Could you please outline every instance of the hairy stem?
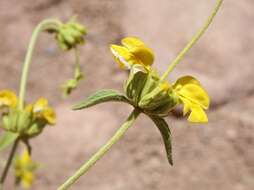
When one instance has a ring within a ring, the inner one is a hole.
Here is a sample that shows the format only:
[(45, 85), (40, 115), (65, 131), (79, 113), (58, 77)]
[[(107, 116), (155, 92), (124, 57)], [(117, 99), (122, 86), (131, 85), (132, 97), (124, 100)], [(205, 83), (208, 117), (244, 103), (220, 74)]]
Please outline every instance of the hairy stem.
[(84, 165), (82, 165), (80, 169), (79, 169), (68, 179), (57, 189), (59, 190), (65, 190), (67, 189), (73, 184), (83, 175), (100, 159), (105, 155), (116, 142), (122, 138), (125, 133), (132, 125), (140, 113), (141, 112), (137, 109), (134, 109), (132, 113), (131, 113), (126, 121), (117, 131), (110, 140), (97, 151)]
[(18, 104), (19, 109), (23, 109), (24, 105), (24, 100), (26, 89), (27, 80), (28, 76), (29, 69), (36, 42), (38, 38), (40, 32), (47, 30), (57, 30), (58, 26), (62, 23), (61, 22), (55, 19), (47, 19), (38, 24), (33, 33), (28, 47), (27, 52), (23, 66), (23, 68), (20, 86), (19, 99), (19, 106)]
[(217, 13), (223, 2), (223, 0), (217, 0), (217, 3), (215, 7), (212, 12), (212, 13), (208, 18), (202, 27), (194, 36), (191, 40), (185, 47), (178, 55), (169, 66), (168, 68), (161, 78), (161, 81), (165, 80), (169, 74), (179, 62), (183, 59), (186, 54), (197, 42), (205, 32), (209, 26), (212, 22)]
[(0, 180), (0, 190), (3, 189), (3, 186), (8, 173), (10, 167), (14, 156), (19, 142), (19, 139), (17, 139), (14, 143), (12, 147), (11, 151), (5, 166), (2, 174)]

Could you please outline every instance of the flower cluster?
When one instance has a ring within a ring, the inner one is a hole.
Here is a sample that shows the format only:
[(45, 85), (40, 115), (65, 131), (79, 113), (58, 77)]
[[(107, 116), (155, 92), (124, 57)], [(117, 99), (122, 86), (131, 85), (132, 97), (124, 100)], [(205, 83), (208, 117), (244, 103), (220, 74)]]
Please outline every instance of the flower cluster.
[(38, 99), (34, 104), (30, 104), (26, 105), (24, 109), (20, 109), (17, 107), (18, 99), (14, 92), (7, 90), (2, 90), (0, 93), (0, 109), (2, 109), (2, 126), (5, 130), (10, 132), (19, 134), (20, 138), (30, 138), (40, 134), (46, 125), (54, 125), (56, 122), (56, 115), (54, 110), (48, 104), (47, 99), (43, 98)]
[(71, 21), (65, 24), (61, 24), (56, 32), (56, 37), (59, 47), (64, 50), (69, 50), (75, 47), (80, 44), (84, 44), (85, 40), (84, 37), (86, 34), (86, 30), (84, 26), (75, 21)]
[(129, 77), (125, 84), (125, 92), (128, 98), (132, 101), (134, 106), (139, 108), (149, 115), (156, 115), (164, 118), (176, 105), (181, 104), (183, 105), (183, 111), (184, 115), (190, 112), (188, 119), (189, 122), (205, 123), (209, 121), (204, 110), (208, 109), (210, 100), (208, 95), (198, 80), (191, 76), (184, 76), (180, 78), (175, 82), (171, 84), (169, 82), (162, 80), (156, 70), (150, 66), (154, 63), (154, 52), (143, 42), (140, 39), (132, 37), (127, 37), (122, 40), (122, 46), (116, 45), (111, 45), (111, 51), (116, 61), (120, 66), (120, 68), (130, 70)]

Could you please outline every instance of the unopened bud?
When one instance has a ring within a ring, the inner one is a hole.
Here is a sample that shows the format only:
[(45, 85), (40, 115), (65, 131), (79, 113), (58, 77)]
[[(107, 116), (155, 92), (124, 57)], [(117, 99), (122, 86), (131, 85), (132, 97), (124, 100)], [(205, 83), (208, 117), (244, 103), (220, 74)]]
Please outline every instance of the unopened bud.
[(84, 37), (86, 34), (86, 30), (84, 26), (74, 21), (73, 21), (68, 22), (68, 23), (60, 25), (58, 30), (55, 32), (57, 32), (56, 37), (57, 40), (60, 48), (64, 50), (69, 50), (77, 46), (78, 45), (83, 44), (85, 41)]

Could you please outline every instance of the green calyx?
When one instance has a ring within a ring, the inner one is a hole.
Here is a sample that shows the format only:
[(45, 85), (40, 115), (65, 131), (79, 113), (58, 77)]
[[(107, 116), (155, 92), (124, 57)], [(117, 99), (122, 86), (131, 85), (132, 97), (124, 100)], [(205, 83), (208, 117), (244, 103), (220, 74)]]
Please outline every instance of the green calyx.
[(134, 65), (131, 70), (128, 78), (124, 86), (124, 89), (127, 96), (133, 103), (137, 108), (138, 106), (138, 105), (142, 91), (147, 80), (148, 76), (148, 72), (138, 65)]
[(138, 65), (136, 66), (134, 65), (131, 71), (128, 79), (124, 87), (127, 97), (133, 102), (134, 106), (140, 108), (144, 112), (150, 115), (155, 115), (163, 117), (168, 115), (172, 108), (178, 104), (178, 99), (170, 85), (167, 83), (159, 81), (161, 80), (157, 72), (153, 70), (149, 71), (142, 70)]
[(36, 119), (34, 118), (32, 113), (25, 110), (13, 109), (12, 109), (7, 113), (3, 114), (2, 121), (2, 125), (5, 130), (10, 132), (19, 134), (19, 137), (22, 138), (30, 138), (39, 135), (42, 131), (46, 125), (48, 123), (45, 121), (40, 119)]

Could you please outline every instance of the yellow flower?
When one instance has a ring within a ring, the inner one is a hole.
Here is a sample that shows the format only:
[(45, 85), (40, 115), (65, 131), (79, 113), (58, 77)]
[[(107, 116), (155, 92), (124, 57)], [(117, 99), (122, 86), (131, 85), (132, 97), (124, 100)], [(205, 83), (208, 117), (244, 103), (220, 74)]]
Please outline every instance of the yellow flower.
[(0, 93), (0, 108), (7, 107), (16, 107), (17, 103), (17, 98), (14, 92), (13, 92), (9, 90), (1, 90)]
[(207, 123), (208, 119), (206, 114), (204, 110), (208, 109), (210, 103), (210, 99), (207, 93), (203, 88), (198, 80), (193, 77), (189, 76), (185, 76), (178, 79), (173, 86), (173, 88), (184, 106), (183, 111), (184, 115), (186, 115), (189, 111), (190, 113), (188, 120), (189, 122), (202, 123)]
[[(111, 45), (111, 51), (114, 56), (114, 58), (121, 68), (131, 70), (129, 78), (126, 84), (126, 90), (127, 96), (143, 109), (148, 109), (152, 109), (153, 114), (158, 113), (158, 110), (165, 115), (176, 105), (179, 103), (183, 104), (183, 112), (185, 116), (189, 112), (188, 122), (201, 123), (207, 123), (208, 119), (204, 110), (207, 110), (209, 106), (210, 100), (208, 95), (201, 85), (198, 80), (190, 76), (185, 76), (178, 79), (172, 86), (157, 74), (153, 75), (157, 72), (151, 68), (154, 60), (154, 55), (152, 50), (145, 45), (140, 39), (132, 37), (127, 37), (121, 40), (122, 46), (115, 45)], [(154, 106), (159, 108), (154, 109)]]
[(154, 59), (154, 54), (152, 50), (148, 47), (140, 39), (133, 37), (127, 37), (121, 40), (121, 42), (123, 46), (113, 45), (111, 45), (111, 51), (116, 61), (122, 69), (129, 69), (135, 64), (143, 65), (145, 68), (149, 70), (151, 64), (152, 66)]
[(170, 84), (166, 81), (165, 81), (160, 84), (160, 88), (165, 91), (168, 91), (170, 88)]
[(34, 174), (35, 169), (36, 171), (37, 165), (35, 162), (33, 162), (27, 150), (25, 150), (20, 157), (17, 157), (15, 161), (15, 175), (18, 183), (19, 181), (24, 188), (29, 188), (31, 187), (35, 177)]
[[(41, 119), (45, 119), (50, 125), (54, 125), (56, 122), (56, 114), (54, 110), (48, 104), (48, 100), (44, 98), (41, 98), (37, 100), (33, 106), (32, 105), (32, 110), (36, 118)], [(28, 110), (31, 109), (31, 108), (29, 105), (27, 108)]]

